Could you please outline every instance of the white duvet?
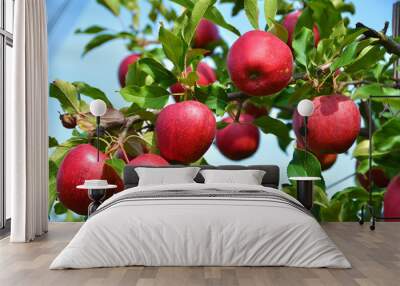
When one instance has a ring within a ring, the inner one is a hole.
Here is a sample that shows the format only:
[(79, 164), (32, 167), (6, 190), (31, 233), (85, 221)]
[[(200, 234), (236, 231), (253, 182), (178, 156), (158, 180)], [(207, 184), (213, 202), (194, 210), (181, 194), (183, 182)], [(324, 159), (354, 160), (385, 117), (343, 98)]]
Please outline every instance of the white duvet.
[(129, 200), (123, 200), (136, 192), (179, 190), (206, 192), (211, 189), (215, 191), (263, 191), (274, 196), (299, 204), (296, 200), (279, 190), (254, 185), (210, 184), (180, 184), (175, 185), (136, 187), (124, 191), (110, 198), (101, 205), (98, 212), (85, 223), (73, 239), (51, 264), (50, 269), (108, 267), (135, 265), (156, 266), (280, 266), (350, 268), (350, 264), (344, 256), (312, 216), (292, 205), (280, 201), (250, 197), (195, 197), (145, 198)]

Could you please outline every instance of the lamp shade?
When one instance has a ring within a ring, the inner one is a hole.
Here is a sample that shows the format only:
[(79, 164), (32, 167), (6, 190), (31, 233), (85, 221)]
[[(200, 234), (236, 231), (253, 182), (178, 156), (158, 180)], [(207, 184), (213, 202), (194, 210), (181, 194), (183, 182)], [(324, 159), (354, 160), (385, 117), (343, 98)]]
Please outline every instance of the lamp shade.
[(107, 109), (106, 103), (102, 100), (98, 99), (93, 101), (90, 103), (90, 112), (95, 116), (102, 116), (106, 113)]
[(312, 115), (314, 111), (314, 106), (312, 101), (307, 99), (305, 99), (300, 101), (297, 107), (297, 110), (300, 115), (304, 117), (308, 117)]

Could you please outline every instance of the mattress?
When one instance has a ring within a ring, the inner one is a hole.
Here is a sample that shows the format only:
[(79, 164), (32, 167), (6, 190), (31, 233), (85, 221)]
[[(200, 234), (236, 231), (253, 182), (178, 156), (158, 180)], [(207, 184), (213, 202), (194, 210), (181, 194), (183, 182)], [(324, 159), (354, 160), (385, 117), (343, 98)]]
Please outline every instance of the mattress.
[(72, 240), (50, 265), (50, 269), (112, 267), (140, 265), (149, 266), (276, 266), (311, 267), (350, 268), (350, 263), (309, 212), (294, 198), (276, 189), (260, 186), (232, 184), (194, 184), (187, 184), (143, 186), (131, 188), (117, 194), (105, 201), (81, 228)]

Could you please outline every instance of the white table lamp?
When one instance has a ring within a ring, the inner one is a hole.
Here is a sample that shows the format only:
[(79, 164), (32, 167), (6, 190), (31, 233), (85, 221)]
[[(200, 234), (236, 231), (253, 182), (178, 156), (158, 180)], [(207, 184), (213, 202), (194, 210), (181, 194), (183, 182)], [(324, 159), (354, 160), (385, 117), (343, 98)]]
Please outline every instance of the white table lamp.
[(305, 149), (306, 153), (308, 150), (307, 139), (308, 117), (309, 117), (313, 114), (314, 110), (314, 105), (312, 101), (307, 99), (304, 99), (300, 101), (297, 107), (297, 110), (300, 115), (303, 116), (304, 120), (304, 128), (301, 128), (303, 129), (299, 131), (304, 138)]
[(107, 110), (107, 106), (105, 102), (102, 100), (98, 99), (93, 101), (90, 103), (90, 113), (96, 117), (96, 127), (97, 147), (97, 162), (99, 162), (99, 143), (100, 123), (100, 117), (104, 115), (105, 114)]

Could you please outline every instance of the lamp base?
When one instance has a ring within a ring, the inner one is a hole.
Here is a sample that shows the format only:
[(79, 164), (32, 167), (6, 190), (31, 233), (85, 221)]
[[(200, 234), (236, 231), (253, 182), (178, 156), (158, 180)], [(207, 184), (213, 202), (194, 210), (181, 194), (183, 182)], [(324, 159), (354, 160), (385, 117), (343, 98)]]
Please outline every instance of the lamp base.
[(309, 210), (313, 207), (313, 187), (314, 181), (318, 181), (322, 179), (318, 177), (309, 177), (303, 176), (305, 177), (298, 176), (300, 177), (289, 177), (289, 180), (296, 181), (297, 187), (297, 200), (302, 203), (305, 208)]
[(107, 189), (88, 189), (88, 195), (89, 197), (92, 201), (88, 207), (88, 216), (89, 216), (97, 210), (97, 209), (101, 204), (105, 197), (106, 197)]
[(312, 208), (313, 204), (313, 181), (309, 180), (305, 181), (297, 181), (297, 200), (301, 202), (304, 206), (306, 208), (309, 210)]

